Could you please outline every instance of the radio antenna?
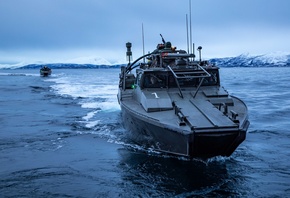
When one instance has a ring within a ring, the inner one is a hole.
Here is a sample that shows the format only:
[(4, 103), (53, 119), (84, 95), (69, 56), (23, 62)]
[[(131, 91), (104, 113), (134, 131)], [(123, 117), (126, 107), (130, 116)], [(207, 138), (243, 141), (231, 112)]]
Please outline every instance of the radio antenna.
[(186, 13), (186, 26), (187, 40), (187, 52), (189, 55), (189, 38), (188, 25), (188, 16)]
[(189, 0), (189, 5), (190, 19), (190, 52), (192, 55), (193, 52), (193, 48), (192, 50), (193, 45), (192, 40), (192, 22), (191, 7), (191, 0)]
[[(144, 42), (144, 33), (143, 22), (142, 25), (142, 38), (143, 52), (143, 57), (145, 55), (145, 51)], [(143, 62), (145, 63), (145, 58), (143, 58)]]

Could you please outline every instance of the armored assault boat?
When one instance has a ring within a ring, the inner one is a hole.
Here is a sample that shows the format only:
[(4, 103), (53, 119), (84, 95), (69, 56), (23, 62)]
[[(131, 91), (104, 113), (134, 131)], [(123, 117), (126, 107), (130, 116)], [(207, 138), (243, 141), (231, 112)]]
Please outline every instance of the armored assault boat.
[(41, 68), (40, 71), (40, 75), (44, 77), (51, 75), (52, 72), (50, 68), (46, 66), (45, 66)]
[[(192, 158), (194, 157), (207, 158), (218, 156), (230, 156), (235, 150), (245, 139), (247, 130), (249, 126), (247, 107), (243, 101), (236, 97), (229, 94), (220, 84), (219, 67), (212, 65), (207, 61), (195, 60), (195, 55), (172, 47), (170, 42), (165, 42), (162, 36), (163, 43), (157, 45), (157, 48), (151, 53), (142, 56), (131, 63), (130, 58), (132, 54), (131, 49), (131, 43), (126, 43), (127, 51), (129, 62), (127, 66), (121, 68), (119, 83), (118, 100), (121, 107), (122, 118), (125, 128), (132, 133), (132, 138), (135, 142), (143, 147), (170, 154)], [(146, 58), (147, 62), (140, 61)], [(199, 51), (203, 48), (199, 47)]]

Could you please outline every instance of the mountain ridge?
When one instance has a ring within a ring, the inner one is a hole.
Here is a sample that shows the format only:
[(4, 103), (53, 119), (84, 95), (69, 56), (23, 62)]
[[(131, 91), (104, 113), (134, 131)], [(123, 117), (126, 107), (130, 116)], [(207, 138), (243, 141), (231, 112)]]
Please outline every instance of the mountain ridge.
[[(290, 67), (290, 53), (280, 52), (276, 52), (268, 54), (260, 55), (255, 55), (255, 56), (247, 54), (242, 54), (236, 57), (214, 58), (208, 59), (209, 62), (220, 67)], [(101, 62), (97, 62), (95, 58), (93, 62), (91, 57), (87, 61), (83, 59), (74, 59), (82, 61), (78, 63), (36, 63), (26, 64), (2, 65), (0, 63), (0, 69), (38, 69), (44, 66), (47, 66), (53, 69), (98, 69), (115, 68), (119, 68), (128, 64), (126, 63), (122, 64), (111, 64), (103, 59), (98, 59)]]
[(253, 55), (246, 54), (242, 54), (238, 56), (234, 57), (219, 58), (215, 58), (208, 60), (212, 63), (221, 67), (289, 67), (290, 65), (290, 54), (286, 53), (282, 53), (276, 52), (275, 53), (260, 55), (253, 56)]

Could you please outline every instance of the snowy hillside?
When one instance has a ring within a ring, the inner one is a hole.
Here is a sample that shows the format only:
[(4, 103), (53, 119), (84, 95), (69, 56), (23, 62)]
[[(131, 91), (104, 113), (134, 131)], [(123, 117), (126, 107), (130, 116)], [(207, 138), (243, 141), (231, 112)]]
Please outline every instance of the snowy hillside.
[(235, 57), (222, 58), (218, 58), (210, 59), (210, 62), (215, 64), (221, 67), (285, 67), (290, 66), (290, 54), (288, 53), (276, 52), (277, 53), (266, 54), (262, 55), (252, 56), (248, 54), (243, 54), (239, 56)]
[(115, 63), (111, 63), (105, 59), (100, 57), (95, 57), (89, 56), (91, 57), (81, 57), (60, 62), (51, 63), (47, 62), (40, 62), (42, 61), (27, 63), (28, 62), (23, 62), (11, 64), (1, 64), (0, 62), (0, 69), (37, 69), (42, 67), (43, 66), (47, 66), (54, 69), (75, 68), (75, 69), (82, 68), (88, 69), (91, 68), (109, 68), (107, 67), (114, 68), (119, 67), (126, 64), (119, 63), (119, 62)]
[[(220, 67), (290, 67), (290, 53), (275, 52), (275, 53), (253, 56), (248, 54), (243, 54), (236, 57), (219, 58), (215, 58), (208, 60), (212, 63)], [(26, 69), (35, 69), (40, 68), (45, 65), (49, 67), (54, 69), (59, 68), (59, 69), (64, 68), (76, 68), (74, 69), (81, 68), (118, 68), (121, 66), (126, 66), (126, 63), (117, 63), (113, 64), (106, 60), (102, 58), (98, 57), (81, 57), (83, 58), (78, 58), (71, 60), (66, 61), (62, 63), (46, 63), (42, 62), (32, 63), (3, 64), (0, 63), (0, 69), (19, 69), (17, 68)]]

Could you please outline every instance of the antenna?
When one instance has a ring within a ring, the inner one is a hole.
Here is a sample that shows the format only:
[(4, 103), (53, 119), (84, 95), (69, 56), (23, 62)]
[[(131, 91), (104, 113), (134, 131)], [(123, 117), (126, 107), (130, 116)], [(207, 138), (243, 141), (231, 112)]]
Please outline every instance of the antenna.
[[(142, 25), (142, 37), (143, 51), (143, 57), (145, 55), (145, 51), (144, 42), (144, 33), (143, 22)], [(143, 62), (145, 63), (145, 58), (143, 58)]]
[(187, 52), (189, 55), (189, 39), (188, 26), (188, 16), (186, 13), (186, 26), (187, 40)]
[(192, 20), (191, 9), (191, 0), (189, 0), (189, 6), (190, 20), (190, 41), (191, 45), (190, 43), (191, 49), (190, 47), (190, 52), (191, 54), (193, 50), (192, 49), (192, 23), (191, 18)]

